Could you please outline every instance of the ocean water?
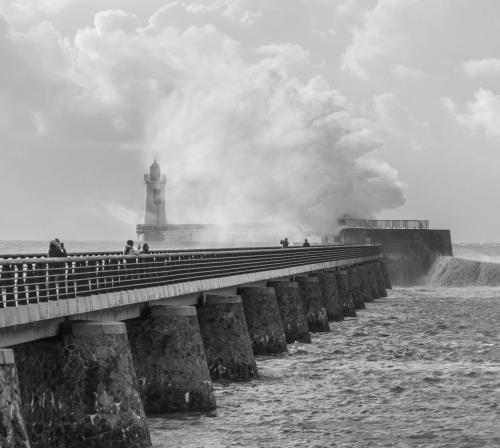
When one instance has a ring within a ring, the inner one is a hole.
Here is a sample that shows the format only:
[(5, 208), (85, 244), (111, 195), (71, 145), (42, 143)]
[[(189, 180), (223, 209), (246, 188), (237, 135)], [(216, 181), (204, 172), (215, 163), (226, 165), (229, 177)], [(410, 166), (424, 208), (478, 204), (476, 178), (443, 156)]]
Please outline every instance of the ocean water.
[(313, 334), (312, 344), (289, 344), (289, 353), (280, 356), (257, 358), (260, 379), (245, 383), (214, 383), (218, 408), (214, 412), (198, 414), (173, 414), (147, 418), (155, 448), (188, 447), (437, 447), (500, 447), (500, 263), (500, 245), (463, 245), (454, 246), (456, 258), (446, 257), (437, 260), (424, 285), (411, 288), (394, 288), (387, 297), (368, 304), (366, 309), (358, 312), (358, 317), (331, 324), (331, 333)]
[[(410, 288), (396, 288), (389, 292), (389, 297), (368, 304), (366, 309), (358, 312), (358, 317), (331, 324), (331, 333), (313, 334), (312, 344), (293, 344), (286, 355), (257, 358), (260, 379), (247, 383), (214, 383), (218, 408), (214, 413), (158, 416), (148, 419), (154, 447), (354, 447), (359, 448), (386, 447), (500, 447), (500, 289), (496, 280), (500, 265), (490, 261), (500, 259), (500, 246), (455, 245), (455, 254), (464, 258), (457, 261), (444, 257), (438, 260), (429, 276), (429, 285)], [(486, 272), (480, 287), (471, 272), (472, 259)]]

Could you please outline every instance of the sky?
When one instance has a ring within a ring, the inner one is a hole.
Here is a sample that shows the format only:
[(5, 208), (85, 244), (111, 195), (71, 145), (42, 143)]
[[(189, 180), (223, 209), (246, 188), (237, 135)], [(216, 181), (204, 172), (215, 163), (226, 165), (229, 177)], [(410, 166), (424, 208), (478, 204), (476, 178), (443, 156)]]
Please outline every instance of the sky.
[(499, 172), (500, 168), (500, 32), (500, 3), (496, 0), (211, 0), (186, 1), (76, 0), (0, 0), (0, 202), (4, 214), (0, 222), (0, 239), (124, 240), (135, 236), (135, 224), (143, 221), (144, 175), (156, 156), (166, 177), (167, 219), (170, 223), (211, 222), (288, 222), (304, 232), (320, 235), (335, 232), (337, 219), (344, 214), (379, 219), (430, 219), (433, 228), (450, 228), (454, 242), (500, 242)]

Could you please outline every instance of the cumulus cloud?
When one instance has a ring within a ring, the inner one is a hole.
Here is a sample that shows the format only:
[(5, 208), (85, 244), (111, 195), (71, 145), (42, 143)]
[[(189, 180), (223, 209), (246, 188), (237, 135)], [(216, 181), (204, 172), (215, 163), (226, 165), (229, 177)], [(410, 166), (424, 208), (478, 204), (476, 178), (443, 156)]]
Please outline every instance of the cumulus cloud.
[(59, 12), (75, 0), (0, 0), (0, 14), (12, 20), (26, 19), (32, 17), (41, 12), (46, 13), (52, 13)]
[(421, 79), (425, 77), (425, 73), (421, 70), (415, 68), (411, 68), (404, 65), (399, 64), (394, 67), (394, 73), (398, 76), (403, 78), (416, 79)]
[(399, 100), (395, 94), (390, 92), (374, 96), (374, 109), (377, 115), (378, 130), (385, 136), (385, 140), (396, 139), (399, 145), (408, 147), (413, 150), (421, 150), (430, 140), (430, 123), (418, 120), (414, 117), (406, 106)]
[(458, 112), (454, 101), (449, 98), (443, 98), (442, 103), (454, 117), (458, 122), (467, 127), (473, 131), (483, 131), (487, 136), (500, 139), (500, 96), (494, 94), (491, 90), (480, 89), (474, 93), (474, 100), (467, 102), (466, 108), (468, 113), (462, 113)]
[[(370, 125), (358, 117), (348, 99), (328, 83), (323, 75), (307, 76), (310, 52), (298, 43), (273, 41), (260, 45), (249, 44), (231, 34), (231, 22), (243, 22), (250, 27), (260, 16), (260, 12), (222, 2), (201, 6), (173, 2), (155, 12), (146, 23), (135, 15), (120, 10), (106, 10), (96, 14), (93, 26), (79, 29), (72, 41), (63, 38), (51, 25), (45, 24), (24, 33), (4, 32), (0, 46), (16, 68), (16, 76), (3, 74), (3, 100), (16, 104), (28, 120), (14, 120), (33, 134), (56, 135), (71, 146), (84, 144), (94, 148), (111, 147), (144, 151), (144, 165), (157, 153), (168, 180), (167, 195), (169, 220), (180, 222), (283, 221), (319, 234), (332, 231), (339, 216), (345, 213), (370, 217), (387, 208), (396, 207), (405, 201), (395, 169), (383, 162), (370, 157), (370, 152), (384, 143), (383, 126), (411, 126), (398, 116), (404, 107), (391, 96), (376, 98), (378, 121)], [(120, 204), (104, 207), (110, 215), (121, 221), (131, 222), (138, 217)], [(17, 87), (18, 91), (9, 101), (9, 96)]]
[(351, 72), (361, 78), (367, 78), (367, 73), (365, 64), (373, 59), (390, 52), (400, 44), (404, 37), (404, 33), (400, 33), (397, 37), (388, 33), (394, 27), (395, 19), (399, 12), (403, 11), (414, 3), (414, 0), (404, 3), (397, 0), (379, 0), (374, 8), (364, 14), (363, 26), (353, 28), (352, 33), (353, 35), (352, 42), (343, 55), (343, 63), (342, 68)]
[(500, 59), (490, 58), (486, 59), (477, 59), (465, 61), (461, 64), (464, 71), (467, 75), (471, 77), (484, 76), (498, 76), (500, 73)]

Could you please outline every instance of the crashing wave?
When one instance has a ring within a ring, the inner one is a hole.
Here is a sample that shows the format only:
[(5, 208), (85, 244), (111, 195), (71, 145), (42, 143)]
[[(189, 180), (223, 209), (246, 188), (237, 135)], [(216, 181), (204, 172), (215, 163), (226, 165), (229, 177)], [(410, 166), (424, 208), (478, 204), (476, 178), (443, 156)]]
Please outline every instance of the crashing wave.
[(426, 283), (433, 286), (446, 286), (450, 287), (471, 286), (500, 286), (500, 263), (485, 262), (453, 257), (444, 256), (436, 259), (426, 278)]

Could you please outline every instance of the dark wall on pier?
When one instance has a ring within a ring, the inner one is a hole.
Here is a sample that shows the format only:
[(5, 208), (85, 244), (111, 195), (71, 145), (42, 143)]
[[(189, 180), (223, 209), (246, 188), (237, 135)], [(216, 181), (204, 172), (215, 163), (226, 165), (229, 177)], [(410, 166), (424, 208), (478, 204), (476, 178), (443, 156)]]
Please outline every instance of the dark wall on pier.
[(346, 228), (339, 233), (340, 242), (360, 244), (369, 242), (382, 245), (386, 258), (389, 274), (393, 284), (401, 286), (410, 286), (419, 283), (428, 272), (435, 259), (442, 255), (453, 256), (450, 230), (416, 229), (380, 229)]

